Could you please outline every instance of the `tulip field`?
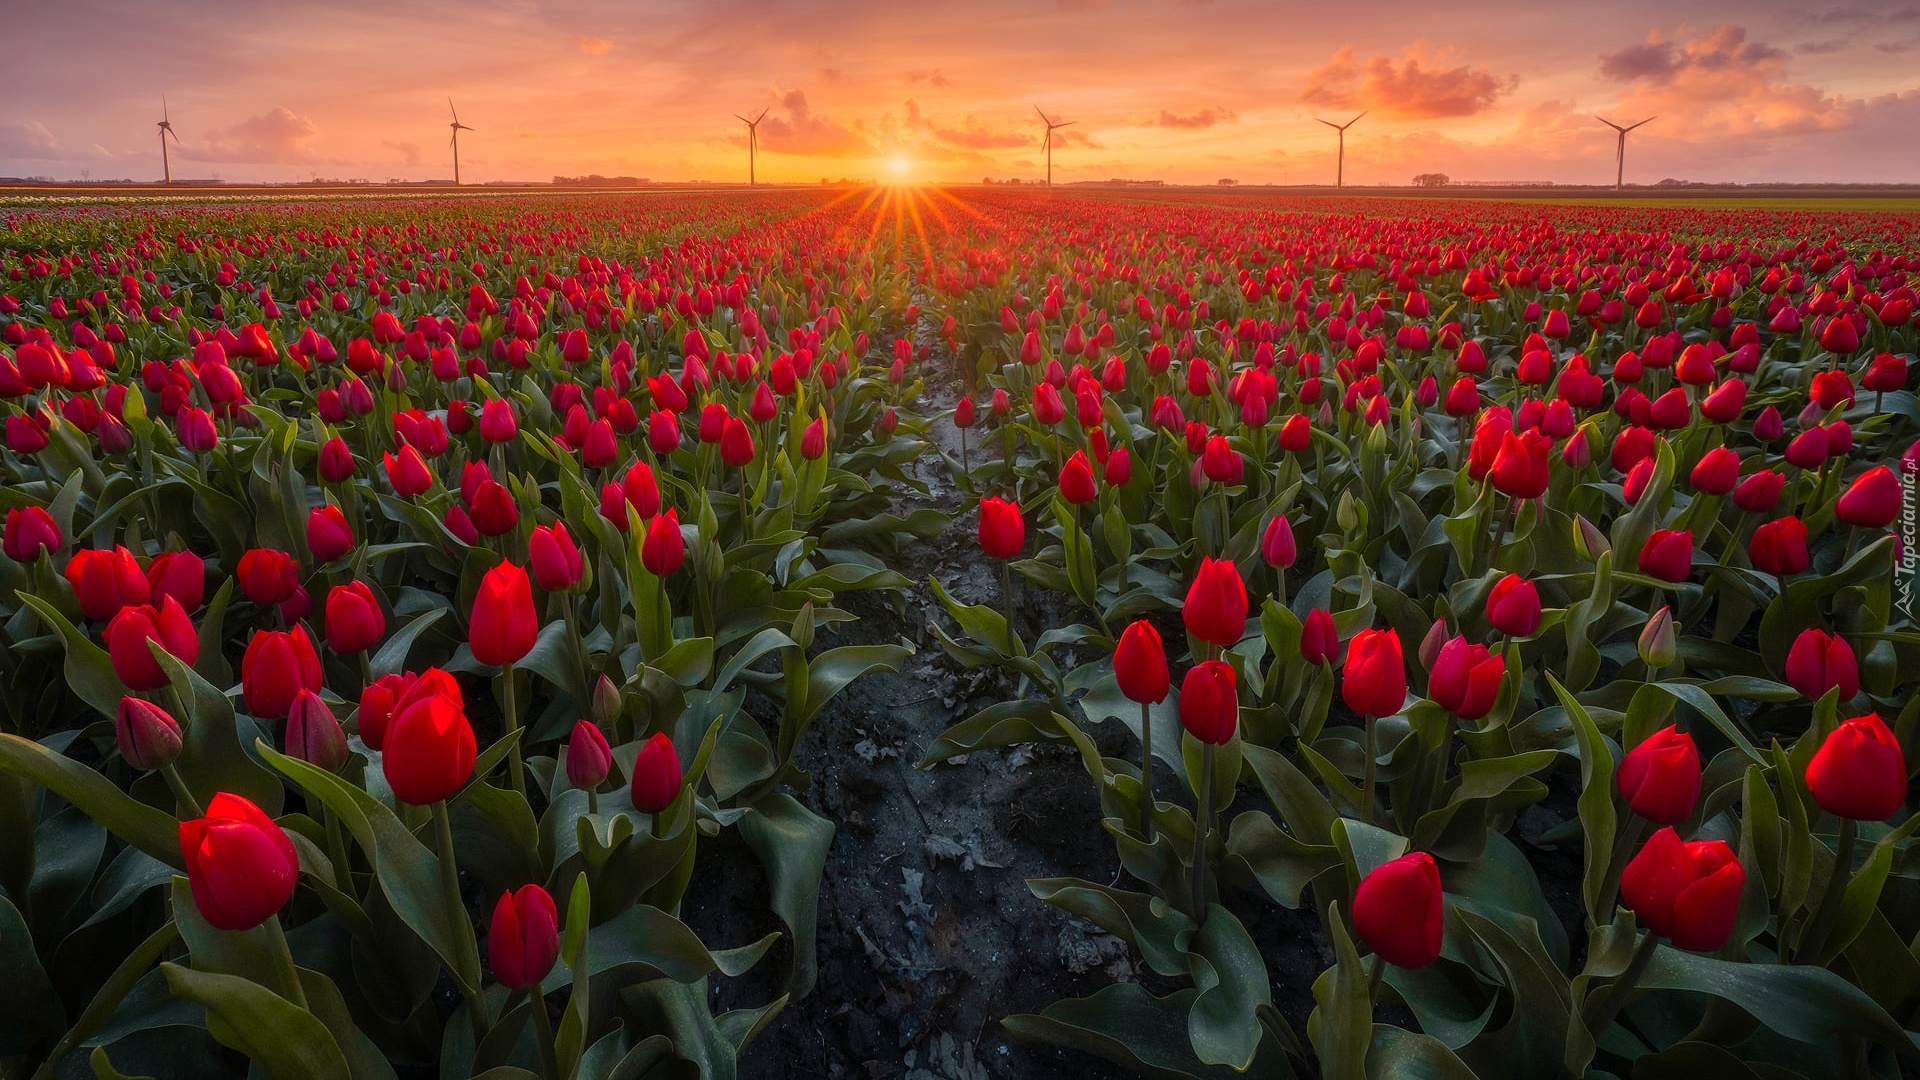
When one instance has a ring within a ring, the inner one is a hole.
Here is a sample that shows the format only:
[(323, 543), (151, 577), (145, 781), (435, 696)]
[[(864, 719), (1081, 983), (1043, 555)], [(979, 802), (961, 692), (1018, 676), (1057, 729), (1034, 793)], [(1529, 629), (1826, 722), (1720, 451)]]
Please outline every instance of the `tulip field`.
[(793, 1077), (1889, 1077), (1920, 1069), (1920, 850), (1910, 781), (1920, 717), (1916, 558), (1920, 213), (1230, 194), (906, 188), (0, 203), (0, 1076), (371, 1080)]

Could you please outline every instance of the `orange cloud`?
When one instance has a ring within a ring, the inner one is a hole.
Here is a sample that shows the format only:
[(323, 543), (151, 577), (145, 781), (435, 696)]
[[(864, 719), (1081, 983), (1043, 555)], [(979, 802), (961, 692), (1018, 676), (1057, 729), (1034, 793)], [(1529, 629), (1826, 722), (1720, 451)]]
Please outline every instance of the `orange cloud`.
[(1301, 99), (1309, 104), (1342, 109), (1362, 108), (1396, 118), (1421, 119), (1471, 116), (1485, 111), (1517, 85), (1517, 78), (1497, 76), (1485, 66), (1434, 67), (1446, 59), (1445, 55), (1430, 55), (1423, 43), (1415, 43), (1400, 60), (1377, 54), (1360, 63), (1353, 45), (1342, 47), (1328, 63), (1309, 72), (1301, 92)]
[[(878, 150), (860, 122), (856, 121), (850, 126), (840, 124), (813, 112), (803, 89), (791, 89), (780, 95), (779, 104), (786, 116), (770, 115), (759, 126), (759, 145), (769, 152), (805, 156), (852, 158), (877, 156)], [(736, 139), (744, 145), (745, 139), (742, 134)]]
[(1630, 122), (1644, 116), (1660, 115), (1660, 138), (1677, 137), (1691, 141), (1796, 135), (1848, 129), (1861, 122), (1874, 105), (1866, 100), (1829, 93), (1813, 86), (1790, 81), (1786, 51), (1749, 39), (1744, 28), (1724, 24), (1692, 38), (1677, 41), (1655, 32), (1646, 42), (1600, 57), (1600, 74), (1626, 84), (1615, 108)]
[(612, 44), (609, 40), (586, 35), (578, 35), (573, 38), (573, 43), (580, 52), (590, 55), (603, 55), (611, 50)]
[(1190, 114), (1181, 115), (1165, 110), (1161, 111), (1152, 126), (1181, 130), (1199, 130), (1236, 122), (1238, 116), (1233, 110), (1224, 108), (1206, 108)]
[(322, 160), (310, 145), (319, 134), (319, 128), (313, 121), (282, 106), (218, 131), (203, 140), (184, 143), (179, 152), (186, 159), (210, 162), (244, 164), (313, 164)]

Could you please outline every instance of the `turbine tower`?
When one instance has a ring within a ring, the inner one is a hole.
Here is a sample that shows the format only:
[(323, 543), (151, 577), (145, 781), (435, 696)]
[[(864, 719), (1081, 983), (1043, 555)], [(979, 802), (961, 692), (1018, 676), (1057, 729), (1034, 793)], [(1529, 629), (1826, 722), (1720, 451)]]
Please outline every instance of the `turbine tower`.
[(1315, 117), (1317, 121), (1335, 129), (1339, 135), (1337, 172), (1336, 179), (1336, 188), (1342, 188), (1344, 184), (1344, 137), (1345, 131), (1356, 123), (1368, 113), (1364, 111), (1343, 125)]
[(177, 134), (173, 130), (170, 123), (170, 118), (165, 99), (163, 94), (163, 120), (157, 123), (158, 133), (163, 156), (164, 183), (171, 185), (170, 159), (168, 155), (167, 140), (170, 135), (178, 144)]
[(1595, 119), (1618, 132), (1617, 155), (1616, 190), (1623, 190), (1624, 166), (1624, 150), (1627, 133), (1649, 122), (1658, 117), (1650, 117), (1637, 123), (1624, 127), (1596, 115)]
[(1052, 132), (1056, 129), (1071, 126), (1076, 122), (1054, 122), (1035, 104), (1036, 111), (1046, 126), (1046, 132), (1043, 141), (1043, 148), (1046, 153), (1046, 184), (1050, 188), (1052, 184), (1051, 171)]
[(736, 118), (746, 125), (749, 133), (749, 153), (750, 173), (749, 186), (755, 186), (757, 181), (756, 166), (757, 136), (757, 127), (771, 108), (767, 107), (752, 120), (748, 120), (740, 114), (736, 114)]
[(463, 130), (475, 130), (457, 120), (457, 111), (449, 97), (449, 106), (452, 117), (450, 124), (452, 136), (450, 144), (453, 152), (454, 172), (454, 185), (459, 186), (461, 182), (458, 152), (458, 131)]

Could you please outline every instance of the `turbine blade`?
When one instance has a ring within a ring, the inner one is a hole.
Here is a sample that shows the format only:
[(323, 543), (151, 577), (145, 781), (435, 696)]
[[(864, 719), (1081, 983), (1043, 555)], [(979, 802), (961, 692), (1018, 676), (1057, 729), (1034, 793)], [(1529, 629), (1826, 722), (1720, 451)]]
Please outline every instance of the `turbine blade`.
[(1037, 104), (1034, 106), (1036, 113), (1040, 115), (1044, 123), (1051, 126), (1052, 122), (1040, 108)]
[(764, 110), (755, 118), (754, 124), (756, 124), (765, 117), (770, 110), (770, 106), (762, 109)]
[(1342, 130), (1352, 126), (1365, 116), (1371, 110), (1363, 110), (1363, 111), (1346, 124), (1342, 126)]
[(1337, 130), (1344, 130), (1341, 126), (1330, 121), (1316, 117), (1314, 119), (1318, 122)]
[(1626, 131), (1630, 131), (1651, 122), (1652, 120), (1657, 119), (1657, 116), (1646, 119), (1630, 126), (1625, 129)]
[(1070, 121), (1068, 122), (1064, 122), (1054, 125), (1056, 127), (1074, 126), (1072, 125), (1077, 122)]

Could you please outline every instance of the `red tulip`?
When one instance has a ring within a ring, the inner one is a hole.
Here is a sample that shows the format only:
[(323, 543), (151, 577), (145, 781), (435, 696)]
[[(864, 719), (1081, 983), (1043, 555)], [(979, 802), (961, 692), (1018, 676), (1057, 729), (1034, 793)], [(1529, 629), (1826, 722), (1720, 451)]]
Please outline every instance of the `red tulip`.
[(445, 671), (430, 669), (415, 679), (400, 696), (382, 737), (384, 774), (396, 797), (412, 805), (430, 805), (455, 795), (471, 776), (476, 754), (476, 743), (457, 684)]
[(1833, 689), (1838, 688), (1840, 701), (1850, 701), (1859, 691), (1857, 660), (1850, 646), (1841, 636), (1811, 627), (1800, 634), (1790, 649), (1785, 663), (1785, 672), (1788, 683), (1805, 697), (1817, 700)]
[(379, 678), (362, 690), (357, 715), (357, 728), (359, 736), (369, 749), (379, 751), (384, 743), (384, 736), (398, 701), (412, 685), (416, 677), (402, 674), (389, 674)]
[(349, 654), (372, 648), (383, 638), (386, 627), (385, 616), (370, 587), (364, 581), (356, 580), (345, 584), (334, 586), (329, 593), (325, 608), (325, 629), (329, 647), (337, 654)]
[(1805, 572), (1810, 564), (1806, 525), (1799, 517), (1789, 516), (1777, 520), (1764, 523), (1757, 528), (1750, 539), (1749, 553), (1755, 568), (1778, 577)]
[(684, 561), (685, 545), (676, 509), (670, 508), (649, 522), (642, 544), (641, 554), (643, 566), (656, 577), (666, 577), (678, 570)]
[(1743, 480), (1734, 491), (1733, 502), (1743, 511), (1751, 513), (1767, 513), (1773, 509), (1784, 489), (1784, 476), (1772, 470), (1761, 470)]
[(1397, 631), (1366, 629), (1357, 634), (1348, 644), (1342, 679), (1342, 699), (1352, 711), (1363, 716), (1382, 717), (1398, 713), (1406, 700), (1407, 682), (1403, 654)]
[(496, 444), (510, 442), (517, 437), (518, 427), (512, 403), (504, 398), (494, 398), (487, 401), (482, 407), (479, 425), (483, 440)]
[(1499, 451), (1492, 464), (1491, 473), (1495, 489), (1510, 498), (1527, 499), (1537, 498), (1546, 491), (1550, 478), (1550, 457), (1553, 441), (1535, 430), (1516, 433), (1509, 432), (1503, 436)]
[(1231, 666), (1221, 660), (1206, 660), (1190, 669), (1183, 680), (1178, 709), (1181, 721), (1186, 731), (1199, 741), (1220, 746), (1231, 740), (1237, 727), (1238, 705), (1235, 672)]
[(355, 463), (350, 449), (341, 437), (335, 435), (324, 444), (319, 455), (319, 470), (322, 477), (326, 482), (338, 484), (351, 478), (355, 470)]
[(75, 552), (66, 565), (65, 575), (74, 590), (82, 612), (86, 618), (97, 621), (110, 619), (125, 606), (148, 603), (151, 586), (134, 557), (124, 546), (112, 550), (83, 548)]
[(1704, 494), (1725, 495), (1734, 489), (1739, 479), (1740, 461), (1737, 453), (1725, 447), (1717, 447), (1705, 453), (1690, 474), (1690, 482), (1694, 488)]
[(1479, 720), (1489, 712), (1497, 699), (1506, 671), (1504, 657), (1490, 653), (1485, 644), (1469, 643), (1465, 637), (1455, 637), (1444, 643), (1434, 661), (1429, 681), (1429, 697), (1459, 719), (1470, 721)]
[(1293, 565), (1297, 558), (1297, 544), (1289, 521), (1284, 515), (1276, 515), (1268, 524), (1263, 532), (1261, 548), (1263, 558), (1269, 565), (1283, 570)]
[(678, 448), (681, 438), (677, 414), (673, 412), (656, 410), (650, 413), (648, 431), (648, 444), (656, 455), (665, 456)]
[(1361, 882), (1355, 892), (1352, 911), (1354, 930), (1363, 943), (1380, 958), (1400, 968), (1418, 969), (1431, 963), (1439, 956), (1443, 938), (1443, 887), (1436, 862), (1428, 853), (1415, 851), (1375, 867)]
[(827, 447), (827, 433), (825, 419), (822, 415), (809, 423), (803, 431), (800, 446), (801, 457), (806, 460), (817, 460), (825, 455)]
[(727, 419), (720, 441), (720, 451), (723, 462), (730, 467), (741, 468), (753, 461), (755, 456), (755, 447), (751, 432), (744, 421), (737, 417)]
[(1902, 503), (1901, 487), (1891, 468), (1882, 464), (1860, 475), (1840, 497), (1835, 506), (1836, 516), (1845, 523), (1859, 528), (1874, 529), (1885, 528), (1900, 514)]
[(289, 553), (271, 549), (253, 549), (244, 553), (238, 563), (236, 574), (245, 593), (252, 602), (264, 606), (279, 604), (292, 596), (300, 584), (299, 565)]
[(1861, 821), (1883, 821), (1899, 812), (1906, 799), (1907, 773), (1902, 746), (1876, 712), (1846, 720), (1827, 736), (1808, 764), (1805, 777), (1810, 792), (1821, 809), (1838, 817)]
[(1651, 534), (1639, 553), (1638, 566), (1642, 573), (1670, 582), (1678, 583), (1685, 580), (1690, 572), (1693, 550), (1693, 537), (1690, 530), (1657, 529)]
[(1098, 496), (1089, 460), (1084, 451), (1076, 451), (1061, 468), (1059, 479), (1060, 494), (1071, 504), (1078, 505), (1093, 501)]
[(390, 483), (396, 494), (403, 498), (415, 498), (429, 490), (434, 484), (433, 474), (418, 449), (411, 445), (404, 445), (398, 455), (386, 452), (383, 456), (385, 470)]
[(317, 562), (328, 563), (340, 558), (353, 548), (355, 540), (352, 530), (339, 506), (329, 504), (311, 509), (306, 524), (306, 538), (309, 551)]
[[(659, 486), (652, 469), (644, 462), (635, 462), (626, 472), (621, 482), (619, 489), (625, 500), (643, 520), (651, 519), (659, 513), (661, 498)], [(627, 527), (626, 517), (623, 513), (617, 522), (623, 529)]]
[(537, 986), (553, 968), (559, 956), (561, 945), (556, 906), (551, 896), (538, 884), (526, 884), (518, 890), (503, 891), (494, 910), (488, 933), (488, 962), (497, 981), (511, 991)]
[(570, 784), (576, 788), (591, 792), (604, 782), (611, 768), (611, 750), (604, 735), (595, 723), (584, 719), (576, 722), (569, 739), (566, 756), (566, 772)]
[(178, 721), (158, 706), (133, 696), (123, 696), (116, 712), (115, 723), (116, 744), (122, 757), (132, 768), (144, 771), (157, 770), (175, 760), (182, 750), (182, 736)]
[(979, 543), (988, 557), (1004, 560), (1015, 558), (1023, 551), (1025, 539), (1025, 526), (1018, 504), (995, 497), (982, 498), (978, 534)]
[(1246, 632), (1248, 600), (1245, 584), (1232, 560), (1204, 557), (1186, 594), (1182, 614), (1186, 630), (1195, 637), (1221, 648), (1228, 648), (1238, 643)]
[(202, 918), (218, 930), (247, 931), (273, 917), (292, 897), (300, 869), (295, 848), (283, 830), (255, 804), (241, 796), (221, 791), (210, 800), (205, 817), (179, 823), (178, 834), (193, 898)]
[(169, 679), (149, 649), (148, 641), (157, 643), (165, 651), (190, 666), (198, 660), (199, 640), (193, 624), (180, 604), (171, 597), (165, 597), (160, 605), (137, 604), (121, 608), (107, 625), (104, 635), (112, 664), (122, 683), (136, 691), (157, 689), (169, 684)]
[(1657, 824), (1674, 825), (1688, 819), (1700, 794), (1702, 785), (1700, 760), (1692, 737), (1669, 724), (1634, 746), (1622, 759), (1616, 778), (1618, 788), (1634, 813)]
[(1142, 704), (1158, 703), (1165, 700), (1170, 688), (1170, 674), (1162, 640), (1157, 630), (1144, 618), (1129, 625), (1122, 633), (1114, 652), (1114, 671), (1121, 690), (1129, 700)]
[(479, 584), (469, 623), (469, 645), (477, 661), (490, 666), (507, 666), (518, 662), (530, 652), (538, 636), (540, 628), (527, 571), (512, 562), (502, 562), (488, 571)]
[(1529, 637), (1538, 629), (1541, 618), (1541, 602), (1535, 584), (1510, 572), (1492, 587), (1485, 602), (1485, 608), (1489, 621), (1494, 628), (1507, 636), (1520, 638)]
[(1330, 612), (1325, 609), (1314, 609), (1309, 611), (1303, 622), (1300, 654), (1308, 663), (1317, 665), (1326, 663), (1333, 654), (1339, 643), (1338, 632)]
[(584, 572), (583, 556), (570, 537), (563, 520), (551, 526), (535, 526), (529, 541), (529, 560), (533, 576), (542, 589), (552, 593), (570, 590), (582, 579)]
[(1683, 843), (1669, 826), (1656, 831), (1625, 868), (1620, 879), (1620, 897), (1649, 931), (1669, 938), (1676, 948), (1702, 952), (1716, 951), (1731, 935), (1746, 874), (1728, 844), (1718, 840)]
[(64, 543), (60, 528), (46, 509), (38, 506), (9, 509), (6, 514), (4, 540), (0, 542), (0, 550), (10, 559), (22, 563), (37, 560), (42, 554), (58, 552)]
[(656, 815), (667, 809), (680, 794), (683, 784), (682, 768), (674, 743), (663, 733), (655, 733), (642, 747), (636, 759), (631, 782), (631, 802), (639, 812)]
[(300, 689), (318, 691), (322, 683), (322, 673), (318, 656), (304, 628), (297, 625), (290, 631), (255, 630), (251, 636), (242, 661), (242, 684), (244, 699), (249, 713), (260, 718), (286, 717)]

